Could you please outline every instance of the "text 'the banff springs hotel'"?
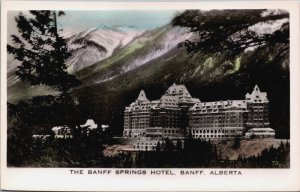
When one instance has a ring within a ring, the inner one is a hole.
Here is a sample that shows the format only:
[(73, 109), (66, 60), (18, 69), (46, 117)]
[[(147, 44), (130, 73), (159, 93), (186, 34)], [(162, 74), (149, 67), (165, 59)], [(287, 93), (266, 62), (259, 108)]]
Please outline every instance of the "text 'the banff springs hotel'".
[(202, 102), (197, 98), (192, 98), (185, 85), (176, 85), (175, 83), (169, 87), (165, 93), (160, 99), (151, 101), (147, 99), (145, 92), (141, 90), (137, 99), (124, 109), (124, 126), (123, 137), (133, 147), (129, 150), (154, 150), (158, 142), (163, 142), (164, 139), (168, 138), (174, 142), (177, 140), (186, 138), (189, 135), (196, 139), (215, 140), (220, 140), (238, 137), (255, 138), (275, 138), (275, 132), (270, 126), (268, 115), (269, 111), (268, 107), (269, 103), (266, 92), (261, 92), (257, 84), (254, 88), (251, 94), (247, 93), (244, 100), (234, 100), (207, 102)]

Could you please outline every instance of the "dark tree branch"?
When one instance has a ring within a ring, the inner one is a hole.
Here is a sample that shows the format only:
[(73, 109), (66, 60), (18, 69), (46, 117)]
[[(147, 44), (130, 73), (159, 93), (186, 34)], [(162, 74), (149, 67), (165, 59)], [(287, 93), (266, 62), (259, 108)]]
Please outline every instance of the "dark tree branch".
[(173, 19), (172, 24), (175, 26), (179, 26), (187, 28), (192, 32), (198, 35), (196, 40), (192, 41), (188, 39), (178, 45), (180, 47), (185, 47), (187, 53), (192, 55), (197, 54), (222, 54), (227, 59), (232, 59), (249, 48), (254, 47), (269, 46), (275, 43), (282, 43), (284, 44), (289, 43), (289, 21), (283, 24), (280, 29), (270, 34), (260, 34), (248, 28), (261, 23), (261, 24), (289, 18), (289, 13), (282, 11), (277, 14), (270, 14), (266, 16), (262, 16), (265, 10), (215, 10), (209, 11), (187, 10)]

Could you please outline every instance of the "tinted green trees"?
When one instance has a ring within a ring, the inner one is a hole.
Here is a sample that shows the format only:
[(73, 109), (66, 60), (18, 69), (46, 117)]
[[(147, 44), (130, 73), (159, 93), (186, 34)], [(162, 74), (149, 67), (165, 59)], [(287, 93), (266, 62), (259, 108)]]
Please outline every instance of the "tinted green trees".
[(18, 33), (11, 35), (12, 40), (12, 44), (7, 45), (7, 49), (8, 53), (12, 54), (16, 60), (20, 61), (21, 65), (17, 66), (16, 74), (20, 81), (24, 81), (33, 86), (44, 86), (49, 87), (51, 91), (45, 92), (35, 96), (27, 101), (22, 101), (17, 104), (8, 104), (8, 144), (9, 164), (16, 165), (23, 165), (30, 160), (30, 150), (34, 150), (32, 134), (51, 134), (51, 128), (56, 125), (67, 125), (74, 129), (80, 123), (80, 116), (77, 104), (70, 91), (80, 83), (74, 75), (70, 75), (67, 71), (66, 61), (70, 56), (67, 45), (64, 39), (59, 35), (57, 25), (57, 17), (63, 15), (63, 12), (47, 11), (30, 11), (30, 13), (22, 14), (21, 12), (15, 19), (17, 25)]
[(26, 16), (21, 13), (15, 18), (17, 26), (20, 35), (11, 35), (13, 43), (12, 45), (7, 45), (7, 49), (9, 53), (13, 54), (15, 59), (21, 62), (21, 64), (16, 71), (16, 75), (23, 81), (27, 81), (32, 85), (44, 85), (52, 87), (60, 92), (65, 93), (79, 84), (79, 82), (74, 75), (68, 74), (65, 62), (70, 56), (66, 42), (58, 33), (57, 22), (57, 17), (64, 14), (63, 12), (47, 11), (30, 11), (30, 16)]

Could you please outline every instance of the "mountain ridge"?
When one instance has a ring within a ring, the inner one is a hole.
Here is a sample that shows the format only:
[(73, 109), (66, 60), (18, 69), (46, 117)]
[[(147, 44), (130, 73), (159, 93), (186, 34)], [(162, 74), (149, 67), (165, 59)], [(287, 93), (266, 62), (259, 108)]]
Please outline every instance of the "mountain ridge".
[[(111, 51), (111, 56), (98, 57), (94, 63), (92, 59), (88, 60), (89, 64), (72, 70), (81, 81), (83, 85), (73, 90), (73, 94), (78, 100), (84, 113), (82, 118), (93, 117), (96, 121), (111, 125), (112, 131), (117, 135), (122, 133), (123, 108), (135, 100), (140, 90), (144, 89), (149, 99), (158, 98), (173, 82), (185, 84), (192, 95), (204, 101), (208, 101), (244, 98), (245, 93), (251, 90), (256, 83), (263, 91), (267, 92), (270, 103), (270, 119), (271, 125), (281, 138), (289, 138), (289, 58), (280, 58), (276, 53), (276, 47), (264, 49), (256, 49), (245, 52), (233, 60), (224, 61), (221, 56), (204, 55), (198, 56), (189, 56), (183, 48), (178, 48), (177, 44), (187, 38), (193, 38), (193, 35), (189, 34), (184, 30), (167, 25), (162, 27), (145, 31), (137, 35), (131, 36), (125, 46), (121, 46), (120, 39), (114, 42), (113, 46), (104, 48)], [(24, 83), (15, 83), (16, 78), (11, 78), (8, 89), (8, 102), (16, 102), (21, 99), (29, 99), (34, 95), (49, 94), (51, 90), (41, 87), (33, 87)], [(73, 40), (81, 36), (76, 32)], [(93, 51), (100, 51), (91, 44)], [(87, 40), (95, 38), (91, 36)], [(84, 56), (91, 56), (91, 53)]]

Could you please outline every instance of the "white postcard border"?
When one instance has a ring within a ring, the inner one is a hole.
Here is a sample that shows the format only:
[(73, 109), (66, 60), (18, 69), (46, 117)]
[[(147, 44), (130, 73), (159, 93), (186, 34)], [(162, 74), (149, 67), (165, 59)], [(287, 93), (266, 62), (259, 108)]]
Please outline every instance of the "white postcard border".
[[(177, 2), (116, 2), (112, 3), (106, 2), (61, 2), (21, 1), (17, 2), (11, 1), (3, 1), (1, 9), (1, 53), (6, 53), (7, 35), (7, 10), (47, 9), (74, 10), (131, 10), (136, 9), (140, 10), (153, 9), (254, 9), (262, 8), (275, 9), (287, 9), (290, 13), (290, 51), (291, 49), (290, 62), (291, 91), (290, 120), (291, 166), (289, 169), (198, 169), (206, 171), (206, 176), (182, 176), (178, 175), (174, 176), (138, 175), (115, 175), (117, 174), (106, 175), (70, 174), (71, 168), (6, 168), (6, 153), (7, 121), (6, 123), (7, 112), (6, 59), (6, 54), (1, 54), (1, 188), (9, 190), (44, 190), (51, 191), (55, 190), (62, 191), (103, 191), (161, 191), (165, 190), (172, 191), (181, 191), (186, 190), (193, 191), (197, 190), (216, 191), (227, 191), (246, 190), (275, 191), (300, 190), (300, 155), (299, 151), (300, 143), (300, 106), (299, 102), (300, 94), (299, 39), (299, 3), (290, 1), (280, 2), (279, 1), (269, 2), (203, 2), (199, 3), (191, 2), (187, 3)], [(212, 175), (208, 174), (212, 171), (224, 170), (236, 170), (241, 171), (242, 175)], [(76, 169), (85, 172), (90, 169), (80, 169)], [(171, 169), (178, 173), (181, 169)], [(147, 169), (147, 171), (155, 170), (157, 169)], [(137, 169), (127, 169), (130, 170), (139, 170)], [(117, 169), (111, 169), (113, 172)]]

